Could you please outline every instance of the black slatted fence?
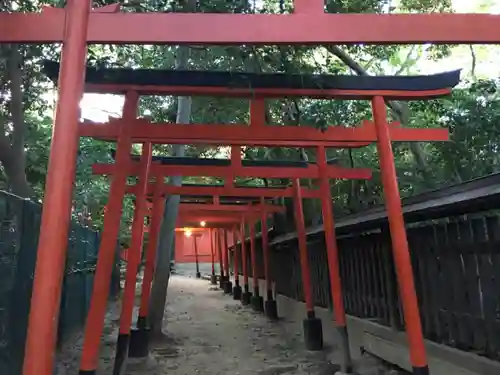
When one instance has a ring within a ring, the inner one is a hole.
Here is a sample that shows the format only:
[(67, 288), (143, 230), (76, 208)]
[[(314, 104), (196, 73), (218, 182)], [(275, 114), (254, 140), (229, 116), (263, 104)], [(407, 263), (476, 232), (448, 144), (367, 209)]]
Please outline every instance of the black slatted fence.
[[(407, 227), (415, 284), (419, 302), (424, 333), (426, 338), (435, 342), (484, 356), (500, 361), (500, 264), (500, 215), (488, 212), (471, 216), (448, 217), (437, 220), (413, 223)], [(392, 247), (387, 222), (369, 232), (352, 233), (338, 238), (343, 293), (346, 311), (350, 315), (370, 320), (397, 330), (405, 329), (392, 253)], [(297, 239), (288, 239), (273, 245), (270, 249), (270, 262), (271, 272), (277, 293), (300, 301), (304, 301)], [(322, 232), (308, 236), (308, 251), (315, 304), (322, 307), (331, 307), (330, 289), (327, 256)], [(261, 242), (257, 241), (259, 277), (263, 277)], [(248, 246), (248, 263), (251, 276), (250, 255)]]

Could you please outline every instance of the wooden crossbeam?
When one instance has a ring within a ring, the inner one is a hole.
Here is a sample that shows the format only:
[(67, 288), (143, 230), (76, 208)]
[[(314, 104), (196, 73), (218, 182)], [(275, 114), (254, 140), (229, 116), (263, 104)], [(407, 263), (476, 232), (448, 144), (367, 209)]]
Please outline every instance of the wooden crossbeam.
[[(309, 164), (307, 168), (287, 167), (254, 167), (232, 166), (208, 166), (186, 165), (168, 165), (154, 164), (151, 168), (151, 173), (157, 176), (206, 176), (219, 177), (227, 179), (231, 179), (235, 177), (274, 178), (303, 178), (314, 179), (319, 177), (319, 170), (317, 165), (313, 164)], [(371, 169), (356, 169), (346, 168), (335, 165), (329, 165), (327, 169), (327, 174), (329, 178), (344, 179), (367, 179), (371, 178)], [(93, 174), (102, 175), (114, 175), (115, 165), (112, 163), (108, 164), (103, 163), (92, 165)], [(140, 172), (140, 163), (133, 161), (129, 165), (128, 174), (131, 176), (137, 176)]]
[[(147, 141), (160, 144), (207, 144), (263, 146), (313, 147), (322, 145), (326, 147), (361, 147), (377, 141), (374, 125), (372, 121), (365, 121), (358, 127), (330, 126), (324, 131), (304, 126), (250, 126), (242, 124), (226, 125), (194, 124), (153, 124), (145, 119), (135, 119), (132, 128), (132, 140), (137, 143)], [(392, 141), (446, 141), (450, 138), (448, 129), (438, 128), (401, 128), (398, 122), (390, 123), (390, 135)], [(125, 120), (117, 119), (106, 123), (82, 122), (79, 127), (79, 135), (85, 137), (91, 137), (104, 140), (117, 141)]]
[[(175, 13), (109, 13), (93, 12), (90, 16), (87, 43), (108, 44), (203, 44), (208, 45), (221, 44), (289, 44), (301, 45), (314, 44), (422, 44), (426, 43), (449, 44), (496, 44), (500, 42), (500, 16), (488, 14), (455, 14), (448, 13), (420, 14), (330, 14), (304, 11), (291, 15), (254, 14), (197, 14)], [(0, 43), (58, 43), (63, 42), (65, 10), (38, 13), (0, 13)]]

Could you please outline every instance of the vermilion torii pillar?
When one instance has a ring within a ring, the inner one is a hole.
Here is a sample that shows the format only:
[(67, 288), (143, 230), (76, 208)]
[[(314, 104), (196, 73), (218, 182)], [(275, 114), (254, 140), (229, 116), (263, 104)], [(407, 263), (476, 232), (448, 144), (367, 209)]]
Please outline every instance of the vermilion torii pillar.
[(303, 207), (302, 198), (300, 190), (300, 181), (297, 179), (293, 182), (295, 191), (294, 204), (295, 223), (296, 227), (299, 251), (302, 282), (307, 315), (303, 322), (304, 336), (305, 345), (308, 350), (317, 351), (323, 349), (323, 339), (321, 319), (317, 318), (315, 314), (312, 286), (310, 273), (306, 234), (306, 230), (303, 213)]
[(316, 158), (320, 173), (320, 184), (323, 222), (327, 254), (330, 283), (331, 297), (333, 302), (335, 323), (339, 332), (343, 354), (342, 371), (348, 374), (352, 373), (352, 362), (349, 343), (347, 327), (346, 315), (344, 307), (340, 274), (339, 257), (333, 215), (333, 208), (331, 194), (331, 186), (326, 173), (327, 159), (326, 149), (321, 146), (316, 149)]
[[(99, 349), (110, 286), (110, 278), (114, 261), (114, 252), (119, 231), (122, 208), (122, 201), (125, 193), (126, 175), (126, 167), (129, 163), (129, 158), (132, 142), (130, 135), (131, 123), (122, 128), (122, 133), (118, 142), (116, 162), (117, 170), (112, 179), (107, 207), (108, 209), (104, 217), (104, 224), (93, 287), (93, 291), (88, 316), (86, 321), (80, 369), (80, 373), (93, 375), (97, 369)], [(139, 97), (136, 92), (127, 93), (123, 111), (125, 119), (132, 119), (136, 117)]]
[(141, 291), (141, 299), (137, 323), (137, 328), (131, 330), (129, 353), (129, 357), (146, 357), (149, 352), (149, 334), (150, 330), (148, 321), (151, 286), (154, 274), (155, 262), (162, 219), (164, 213), (165, 199), (159, 188), (163, 185), (163, 179), (157, 177), (155, 183), (155, 188), (150, 219), (148, 245), (146, 252), (146, 256)]
[[(261, 217), (261, 233), (262, 251), (264, 267), (264, 272), (266, 284), (266, 291), (267, 297), (265, 303), (265, 310), (266, 316), (272, 320), (278, 320), (277, 303), (273, 296), (273, 292), (269, 261), (268, 231), (267, 218), (267, 212), (263, 210)], [(263, 202), (263, 199), (260, 200)]]
[(119, 375), (126, 366), (126, 361), (128, 357), (131, 327), (135, 297), (137, 277), (142, 254), (142, 250), (144, 230), (144, 221), (147, 209), (146, 204), (147, 192), (147, 188), (149, 184), (152, 150), (152, 143), (145, 143), (142, 147), (141, 163), (142, 169), (138, 182), (141, 191), (136, 196), (135, 208), (132, 226), (132, 232), (131, 245), (128, 253), (127, 266), (125, 281), (125, 285), (122, 298), (122, 309), (120, 319), (119, 333), (117, 339), (114, 367), (113, 371), (114, 375)]
[(246, 221), (242, 219), (240, 232), (241, 234), (241, 258), (242, 262), (243, 284), (243, 290), (242, 294), (241, 301), (243, 305), (249, 305), (251, 300), (252, 294), (250, 291), (249, 286), (248, 263), (247, 258), (248, 260), (245, 242), (246, 225)]
[[(70, 221), (72, 194), (78, 144), (78, 133), (77, 129), (80, 112), (79, 105), (83, 92), (85, 66), (87, 49), (86, 38), (91, 8), (90, 0), (85, 1), (72, 1), (65, 12), (65, 18), (59, 26), (63, 27), (65, 21), (67, 26), (61, 35), (63, 44), (58, 96), (46, 182), (46, 187), (42, 213), (36, 265), (26, 343), (23, 375), (49, 375), (53, 373), (62, 282), (65, 267), (66, 251)], [(0, 41), (5, 34), (0, 32)]]
[(212, 266), (211, 283), (212, 285), (216, 285), (217, 282), (215, 270), (215, 248), (214, 244), (215, 242), (215, 238), (214, 229), (210, 229), (210, 236), (211, 254)]
[(196, 233), (195, 233), (191, 236), (193, 236), (193, 243), (195, 256), (196, 270), (196, 278), (200, 279), (201, 277), (201, 275), (199, 265), (198, 253), (197, 240), (200, 235)]
[(219, 280), (219, 288), (222, 289), (224, 288), (225, 279), (224, 268), (224, 264), (222, 250), (222, 237), (220, 229), (219, 229), (215, 231), (216, 240), (217, 252), (219, 260), (220, 273)]
[(386, 110), (384, 98), (376, 95), (372, 100), (372, 109), (378, 138), (377, 147), (379, 156), (383, 187), (390, 228), (393, 254), (397, 276), (407, 334), (410, 350), (410, 357), (413, 368), (413, 375), (425, 375), (429, 373), (425, 346), (420, 317), (419, 307), (414, 285), (413, 272), (402, 209), (400, 196), (390, 136), (388, 131)]
[(230, 273), (229, 256), (228, 237), (227, 230), (223, 229), (223, 236), (224, 241), (223, 252), (224, 252), (223, 256), (225, 269), (226, 277), (224, 285), (224, 293), (227, 294), (231, 294), (232, 292), (232, 283), (230, 279)]
[[(233, 290), (232, 292), (234, 300), (241, 300), (242, 291), (241, 286), (239, 280), (239, 260), (240, 258), (237, 243), (237, 239), (239, 235), (239, 230), (237, 226), (233, 227), (233, 238), (234, 248), (233, 261), (234, 283)], [(243, 243), (244, 238), (240, 239)]]
[(197, 279), (201, 279), (201, 275), (199, 266), (198, 245), (198, 238), (202, 235), (196, 231), (193, 231), (194, 228), (183, 228), (184, 236), (187, 238), (192, 238), (193, 242), (193, 249), (195, 257), (195, 268), (196, 272), (195, 275)]
[(248, 223), (249, 227), (250, 245), (251, 264), (252, 274), (253, 294), (251, 298), (251, 304), (253, 309), (258, 312), (264, 312), (264, 305), (263, 298), (260, 294), (259, 281), (258, 269), (257, 265), (256, 252), (256, 243), (255, 222), (256, 221), (252, 220)]

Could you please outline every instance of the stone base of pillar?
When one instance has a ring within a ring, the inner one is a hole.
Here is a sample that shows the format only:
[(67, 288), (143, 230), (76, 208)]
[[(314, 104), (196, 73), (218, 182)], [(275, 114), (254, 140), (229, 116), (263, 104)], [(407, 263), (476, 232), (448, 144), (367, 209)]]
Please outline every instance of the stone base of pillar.
[(263, 297), (262, 297), (258, 295), (254, 295), (251, 299), (251, 304), (254, 311), (259, 312), (264, 312), (264, 302)]
[(241, 301), (243, 305), (249, 305), (251, 301), (252, 293), (248, 292), (244, 292), (241, 297)]
[(265, 315), (271, 320), (279, 320), (277, 308), (277, 302), (274, 300), (266, 300), (265, 303)]
[(228, 277), (226, 276), (221, 276), (219, 279), (219, 287), (223, 290), (224, 290), (224, 286), (225, 284), (228, 279)]
[(224, 293), (227, 294), (232, 294), (232, 292), (233, 286), (231, 281), (229, 280), (227, 280), (224, 285)]
[(234, 301), (235, 300), (241, 300), (242, 298), (242, 289), (240, 285), (236, 284), (233, 288), (232, 293)]
[(113, 375), (118, 375), (122, 373), (126, 365), (127, 360), (129, 351), (130, 335), (128, 334), (119, 334), (117, 340), (115, 358), (113, 370)]
[(150, 330), (149, 328), (138, 328), (136, 329), (132, 329), (131, 331), (129, 347), (129, 358), (144, 358), (148, 356), (149, 352)]
[(319, 351), (323, 349), (323, 343), (322, 320), (313, 316), (309, 316), (303, 320), (303, 327), (305, 346), (307, 350), (314, 351)]

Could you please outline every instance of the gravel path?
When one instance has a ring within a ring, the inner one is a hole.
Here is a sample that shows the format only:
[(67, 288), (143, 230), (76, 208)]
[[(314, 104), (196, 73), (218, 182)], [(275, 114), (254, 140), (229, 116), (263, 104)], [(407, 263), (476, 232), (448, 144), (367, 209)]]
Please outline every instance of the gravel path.
[(130, 362), (127, 371), (130, 375), (158, 375), (162, 374), (175, 375), (200, 374), (263, 375), (294, 374), (334, 374), (336, 369), (328, 365), (324, 353), (311, 353), (304, 350), (301, 331), (291, 334), (287, 322), (270, 322), (260, 314), (254, 313), (250, 308), (242, 307), (240, 301), (234, 301), (220, 291), (210, 287), (207, 281), (180, 276), (174, 276), (170, 283), (167, 313), (168, 319), (164, 332), (169, 332), (164, 344), (156, 344), (148, 361)]
[[(231, 297), (223, 294), (221, 290), (211, 287), (208, 281), (176, 275), (170, 279), (167, 309), (167, 321), (163, 331), (167, 333), (163, 341), (152, 344), (153, 349), (147, 359), (129, 359), (126, 375), (191, 375), (195, 374), (212, 375), (334, 375), (340, 367), (329, 362), (329, 358), (336, 362), (341, 352), (336, 348), (328, 348), (321, 352), (309, 352), (304, 349), (301, 322), (286, 320), (271, 322), (261, 314), (254, 313), (250, 307), (243, 307), (239, 301), (233, 301)], [(100, 353), (101, 359), (98, 375), (107, 375), (112, 373), (119, 315), (119, 303), (113, 303), (107, 316)], [(68, 375), (77, 373), (79, 356), (81, 351), (81, 337), (76, 337), (72, 345), (67, 344), (59, 356), (56, 375)], [(368, 357), (357, 364), (361, 375), (395, 374), (381, 366)]]

